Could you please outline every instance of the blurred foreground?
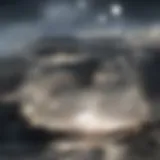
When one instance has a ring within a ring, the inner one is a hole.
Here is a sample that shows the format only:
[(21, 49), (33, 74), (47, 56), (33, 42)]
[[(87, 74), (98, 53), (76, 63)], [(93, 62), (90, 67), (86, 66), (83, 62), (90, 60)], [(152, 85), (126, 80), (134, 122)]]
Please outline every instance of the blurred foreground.
[(0, 157), (6, 159), (54, 159), (60, 160), (71, 159), (75, 160), (82, 159), (130, 160), (145, 159), (157, 160), (160, 158), (159, 151), (159, 130), (158, 126), (159, 116), (159, 93), (160, 89), (158, 71), (160, 58), (158, 54), (160, 50), (154, 47), (139, 46), (126, 40), (114, 38), (110, 39), (87, 40), (77, 41), (68, 37), (64, 39), (48, 39), (33, 45), (32, 51), (27, 58), (19, 55), (9, 58), (4, 57), (0, 59), (0, 99), (0, 125), (1, 129), (0, 136)]

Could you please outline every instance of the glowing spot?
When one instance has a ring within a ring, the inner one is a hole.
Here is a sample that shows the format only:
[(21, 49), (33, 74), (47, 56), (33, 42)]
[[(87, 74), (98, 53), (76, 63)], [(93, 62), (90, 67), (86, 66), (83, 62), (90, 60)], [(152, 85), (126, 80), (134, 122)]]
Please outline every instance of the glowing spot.
[(75, 123), (78, 125), (83, 127), (84, 128), (89, 129), (87, 130), (92, 130), (96, 129), (99, 125), (100, 123), (98, 119), (97, 119), (98, 117), (91, 111), (84, 111), (86, 112), (82, 112), (77, 116), (75, 118)]
[(118, 4), (114, 4), (112, 5), (111, 6), (111, 14), (114, 16), (120, 16), (122, 14), (123, 10), (122, 6)]

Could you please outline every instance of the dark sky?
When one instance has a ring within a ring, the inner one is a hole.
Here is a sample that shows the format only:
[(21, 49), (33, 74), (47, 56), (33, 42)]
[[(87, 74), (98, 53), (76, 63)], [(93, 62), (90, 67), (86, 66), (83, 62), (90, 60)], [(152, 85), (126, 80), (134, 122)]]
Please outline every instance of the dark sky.
[(121, 4), (124, 8), (125, 14), (128, 20), (129, 19), (139, 20), (143, 21), (143, 20), (147, 21), (159, 19), (160, 15), (160, 1), (156, 0), (95, 0), (94, 3), (94, 7), (100, 10), (103, 10), (105, 7), (105, 5), (108, 5), (112, 3), (117, 2)]
[[(133, 19), (142, 20), (148, 20), (157, 19), (159, 18), (158, 13), (160, 16), (160, 2), (157, 0), (111, 0), (87, 0), (90, 1), (90, 5), (94, 11), (95, 12), (100, 11), (98, 10), (103, 10), (107, 7), (106, 6), (112, 3), (117, 2), (121, 3), (124, 7), (126, 17)], [(48, 1), (50, 0), (1, 0), (0, 3), (1, 12), (3, 12), (4, 13), (0, 15), (1, 19), (3, 14), (3, 16), (4, 20), (6, 17), (6, 19), (10, 17), (16, 18), (27, 17), (31, 16), (33, 18), (37, 16), (37, 9), (41, 6), (43, 6), (43, 3)], [(50, 1), (55, 1), (55, 3), (66, 2), (73, 3), (77, 0), (52, 0)]]
[[(97, 29), (96, 27), (99, 27), (99, 15), (106, 13), (108, 17), (108, 9), (112, 3), (118, 3), (122, 6), (123, 10), (122, 22), (127, 22), (127, 24), (148, 22), (149, 25), (155, 21), (158, 22), (160, 18), (160, 2), (157, 0), (148, 1), (146, 0), (86, 0), (87, 4), (87, 7), (79, 9), (76, 5), (78, 0), (0, 0), (0, 55), (8, 53), (27, 45), (27, 44), (44, 35), (66, 34), (71, 33), (76, 29), (82, 28), (87, 26), (88, 28), (93, 27)], [(111, 23), (111, 27), (115, 23), (108, 21), (103, 24), (105, 28)], [(117, 22), (121, 23), (121, 19)], [(104, 17), (102, 15), (102, 22)]]

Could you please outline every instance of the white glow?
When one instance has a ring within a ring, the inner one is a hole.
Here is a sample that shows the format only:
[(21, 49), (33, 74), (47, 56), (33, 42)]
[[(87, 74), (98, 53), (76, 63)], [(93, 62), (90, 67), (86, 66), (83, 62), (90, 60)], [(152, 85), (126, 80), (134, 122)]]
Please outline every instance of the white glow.
[(111, 6), (111, 14), (114, 16), (120, 16), (122, 14), (123, 10), (122, 6), (118, 4), (114, 4), (112, 5)]
[(98, 120), (97, 122), (97, 116), (93, 113), (90, 111), (86, 112), (88, 111), (86, 111), (81, 113), (75, 118), (76, 124), (81, 126), (81, 124), (84, 128), (85, 126), (89, 129), (93, 129), (97, 128), (97, 125), (98, 127), (100, 123), (99, 122)]

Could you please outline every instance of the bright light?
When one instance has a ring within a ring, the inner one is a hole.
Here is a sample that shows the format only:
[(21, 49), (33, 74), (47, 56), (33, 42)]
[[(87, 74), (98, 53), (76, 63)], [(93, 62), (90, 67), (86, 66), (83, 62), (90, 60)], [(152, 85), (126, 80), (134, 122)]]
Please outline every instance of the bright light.
[(93, 111), (85, 111), (81, 113), (78, 114), (80, 115), (77, 115), (75, 119), (75, 123), (79, 126), (83, 126), (81, 127), (91, 130), (89, 129), (94, 129), (98, 127), (100, 123), (99, 120), (98, 118), (97, 120), (97, 116), (93, 113), (91, 112)]
[(123, 10), (122, 6), (118, 4), (114, 4), (112, 5), (111, 6), (111, 14), (114, 16), (120, 16), (122, 14)]

